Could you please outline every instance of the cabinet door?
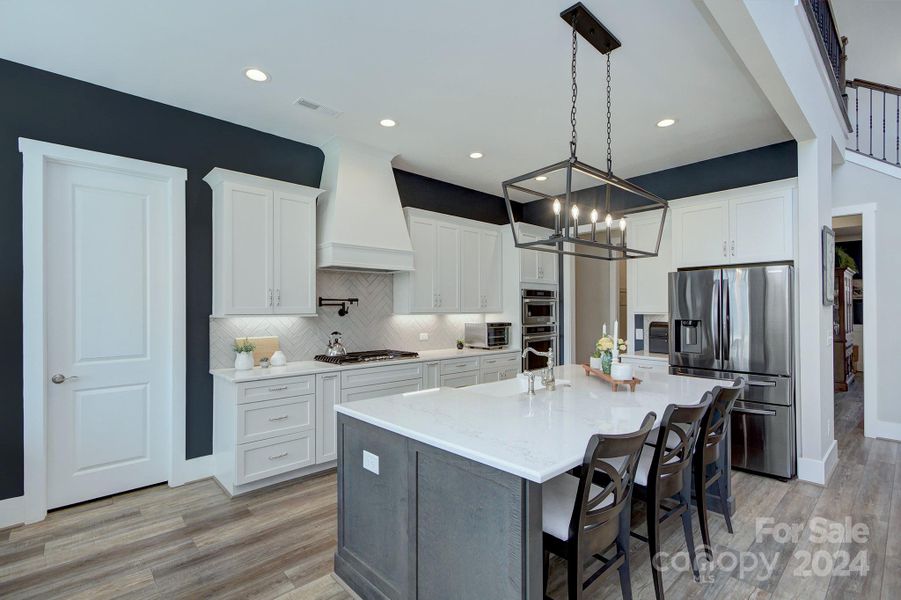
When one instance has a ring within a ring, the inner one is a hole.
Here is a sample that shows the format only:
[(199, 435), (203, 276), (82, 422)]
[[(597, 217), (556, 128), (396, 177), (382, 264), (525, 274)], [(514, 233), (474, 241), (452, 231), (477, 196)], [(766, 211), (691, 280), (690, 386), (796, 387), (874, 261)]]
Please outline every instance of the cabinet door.
[(414, 380), (410, 380), (379, 384), (348, 389), (342, 389), (340, 393), (342, 403), (403, 393), (422, 390), (422, 378)]
[[(521, 282), (530, 283), (541, 283), (539, 276), (539, 251), (520, 249), (520, 278)], [(530, 242), (537, 241), (538, 237), (534, 235), (526, 233), (519, 233), (518, 237), (521, 242)]]
[(337, 437), (335, 405), (340, 403), (341, 399), (340, 377), (338, 373), (320, 374), (316, 376), (316, 463), (328, 462), (337, 459)]
[(440, 387), (440, 362), (431, 362), (423, 364), (423, 389), (428, 389)]
[(501, 367), (489, 367), (491, 368), (484, 369), (480, 372), (479, 383), (487, 383), (496, 382), (501, 380), (501, 374), (503, 370)]
[(483, 310), (483, 295), (481, 289), (481, 282), (480, 273), (484, 266), (484, 258), (480, 256), (480, 232), (475, 229), (461, 228), (460, 233), (460, 260), (459, 264), (461, 277), (460, 286), (461, 311), (475, 313)]
[[(668, 274), (672, 269), (671, 218), (666, 219), (657, 257), (636, 259), (627, 261), (628, 291), (627, 305), (631, 312), (641, 314), (664, 314), (668, 312)], [(655, 248), (659, 233), (660, 211), (656, 211), (653, 217), (642, 216), (629, 219), (627, 231), (629, 246), (638, 250), (651, 251)]]
[(225, 314), (266, 314), (272, 312), (274, 290), (273, 275), (273, 196), (271, 191), (249, 187), (232, 185), (225, 190), (227, 240), (225, 261), (226, 277), (226, 297)]
[(482, 231), (479, 237), (479, 254), (480, 258), (479, 271), (479, 286), (481, 297), (481, 308), (483, 312), (502, 312), (502, 251), (499, 236), (496, 232)]
[(437, 227), (435, 222), (427, 219), (414, 218), (410, 219), (410, 235), (414, 253), (414, 271), (411, 275), (412, 290), (411, 311), (431, 312), (437, 306), (436, 271), (437, 262), (436, 251), (436, 235)]
[(446, 387), (459, 388), (478, 384), (480, 375), (478, 371), (471, 371), (471, 372), (451, 374), (446, 374), (441, 376), (441, 386)]
[(435, 290), (437, 294), (437, 312), (458, 312), (460, 308), (460, 230), (455, 224), (437, 223), (437, 238), (435, 280)]
[(728, 263), (729, 213), (728, 201), (719, 200), (703, 204), (674, 209), (672, 235), (675, 267), (692, 267), (718, 265)]
[(553, 284), (557, 283), (557, 268), (558, 254), (536, 251), (537, 259), (538, 262), (537, 267), (539, 280), (543, 283)]
[(730, 227), (731, 239), (729, 248), (730, 262), (735, 263), (767, 262), (781, 260), (791, 260), (793, 256), (793, 190), (789, 188), (772, 192), (735, 198), (730, 201)]
[(315, 225), (315, 203), (314, 199), (276, 191), (274, 195), (274, 281), (275, 292), (273, 312), (280, 314), (316, 315), (315, 290), (315, 251), (316, 230)]

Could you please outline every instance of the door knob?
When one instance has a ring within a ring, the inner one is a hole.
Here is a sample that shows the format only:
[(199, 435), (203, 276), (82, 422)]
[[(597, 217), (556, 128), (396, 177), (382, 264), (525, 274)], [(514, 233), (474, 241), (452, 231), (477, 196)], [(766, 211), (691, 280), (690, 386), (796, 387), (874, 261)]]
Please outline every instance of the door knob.
[(71, 376), (67, 377), (60, 373), (52, 375), (51, 382), (55, 384), (61, 384), (65, 382), (78, 379), (78, 376)]

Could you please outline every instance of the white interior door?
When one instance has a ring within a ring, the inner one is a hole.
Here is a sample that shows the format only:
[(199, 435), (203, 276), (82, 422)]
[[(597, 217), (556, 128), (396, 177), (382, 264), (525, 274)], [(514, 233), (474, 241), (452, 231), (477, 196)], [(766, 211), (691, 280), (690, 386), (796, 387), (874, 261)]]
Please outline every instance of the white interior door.
[(96, 167), (51, 163), (46, 166), (45, 209), (46, 350), (47, 358), (47, 497), (49, 509), (167, 480), (170, 446), (169, 416), (172, 345), (171, 341), (169, 210), (167, 185), (160, 181)]

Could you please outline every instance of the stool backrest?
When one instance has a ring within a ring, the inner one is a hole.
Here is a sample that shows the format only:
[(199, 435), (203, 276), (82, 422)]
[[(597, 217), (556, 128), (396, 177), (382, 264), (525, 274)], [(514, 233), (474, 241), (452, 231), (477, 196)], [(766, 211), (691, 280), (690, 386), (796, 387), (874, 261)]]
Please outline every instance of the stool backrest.
[(699, 436), (695, 452), (697, 460), (702, 460), (701, 466), (712, 464), (718, 460), (720, 443), (726, 432), (732, 410), (746, 384), (744, 378), (738, 377), (734, 381), (731, 387), (725, 388), (718, 386), (711, 391), (713, 400), (708, 411), (703, 432)]
[[(713, 398), (711, 392), (706, 392), (697, 405), (668, 405), (659, 428), (659, 432), (648, 477), (648, 486), (657, 485), (657, 498), (665, 498), (673, 495), (682, 489), (686, 470), (690, 467), (697, 441)], [(678, 443), (672, 443), (671, 438), (678, 439)]]
[[(646, 415), (639, 429), (633, 433), (616, 435), (593, 435), (588, 442), (583, 462), (574, 510), (570, 522), (570, 539), (578, 537), (580, 544), (580, 554), (584, 554), (584, 558), (604, 550), (612, 544), (620, 530), (620, 517), (624, 511), (631, 511), (631, 495), (640, 454), (645, 441), (655, 422), (656, 414), (652, 412)], [(601, 487), (601, 491), (593, 493), (592, 482)]]

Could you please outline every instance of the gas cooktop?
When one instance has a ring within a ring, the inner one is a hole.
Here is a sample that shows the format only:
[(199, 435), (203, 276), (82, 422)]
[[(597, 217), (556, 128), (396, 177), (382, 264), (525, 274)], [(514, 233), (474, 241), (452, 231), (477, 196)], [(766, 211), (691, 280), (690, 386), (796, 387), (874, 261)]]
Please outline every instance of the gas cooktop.
[(334, 356), (320, 355), (315, 356), (313, 360), (335, 364), (348, 364), (366, 362), (380, 361), (384, 360), (417, 358), (419, 355), (415, 352), (391, 350), (380, 350), (356, 352), (350, 352), (345, 355)]

